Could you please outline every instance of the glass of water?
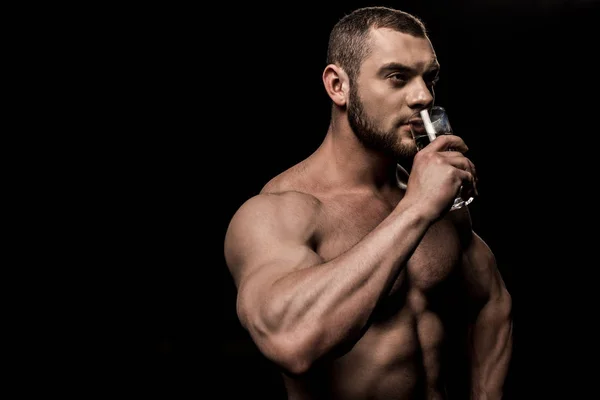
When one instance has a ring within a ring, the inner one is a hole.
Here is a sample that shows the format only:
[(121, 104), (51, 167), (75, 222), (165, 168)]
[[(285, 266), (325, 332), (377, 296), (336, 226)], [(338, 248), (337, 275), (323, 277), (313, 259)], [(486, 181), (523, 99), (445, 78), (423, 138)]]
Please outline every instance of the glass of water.
[[(430, 109), (420, 110), (420, 120), (410, 123), (411, 130), (416, 146), (419, 151), (440, 135), (454, 134), (450, 124), (446, 110), (440, 106), (434, 106)], [(473, 201), (473, 196), (465, 201), (460, 195), (455, 198), (453, 205), (449, 210), (454, 210), (459, 209), (469, 204)]]

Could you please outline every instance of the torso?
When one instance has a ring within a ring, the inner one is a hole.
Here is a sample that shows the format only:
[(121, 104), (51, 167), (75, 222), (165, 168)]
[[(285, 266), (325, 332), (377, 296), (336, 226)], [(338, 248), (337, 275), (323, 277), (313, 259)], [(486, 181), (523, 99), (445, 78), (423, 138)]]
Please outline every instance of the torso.
[[(455, 307), (450, 302), (457, 299), (450, 293), (455, 291), (452, 276), (456, 271), (461, 258), (461, 245), (455, 224), (449, 219), (443, 219), (431, 226), (404, 269), (400, 273), (389, 294), (374, 314), (369, 328), (351, 350), (342, 356), (317, 367), (303, 378), (295, 380), (287, 376), (283, 376), (290, 399), (445, 399), (440, 367), (441, 352), (445, 337), (444, 310)], [(320, 201), (320, 223), (315, 234), (314, 249), (325, 261), (335, 258), (359, 241), (387, 217), (403, 196), (403, 191), (399, 188), (384, 198), (366, 193), (338, 193), (315, 191), (309, 193)], [(307, 193), (306, 186), (295, 189)], [(271, 184), (270, 189), (279, 186)]]

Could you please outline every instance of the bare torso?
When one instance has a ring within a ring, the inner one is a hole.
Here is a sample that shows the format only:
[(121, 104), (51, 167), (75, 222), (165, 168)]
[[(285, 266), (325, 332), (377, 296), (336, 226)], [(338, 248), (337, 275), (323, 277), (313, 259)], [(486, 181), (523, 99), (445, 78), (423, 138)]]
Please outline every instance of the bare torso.
[[(454, 307), (456, 289), (452, 278), (461, 260), (461, 244), (455, 223), (446, 218), (432, 225), (400, 274), (389, 293), (377, 309), (368, 328), (360, 340), (347, 352), (341, 356), (322, 363), (301, 378), (282, 375), (290, 399), (446, 399), (441, 367), (442, 348), (446, 335), (444, 310)], [(266, 185), (263, 193), (299, 192), (318, 201), (320, 206), (318, 227), (313, 236), (314, 249), (324, 261), (333, 259), (353, 246), (390, 214), (403, 195), (403, 190), (399, 187), (382, 195), (371, 192), (351, 192), (311, 187), (291, 169)]]

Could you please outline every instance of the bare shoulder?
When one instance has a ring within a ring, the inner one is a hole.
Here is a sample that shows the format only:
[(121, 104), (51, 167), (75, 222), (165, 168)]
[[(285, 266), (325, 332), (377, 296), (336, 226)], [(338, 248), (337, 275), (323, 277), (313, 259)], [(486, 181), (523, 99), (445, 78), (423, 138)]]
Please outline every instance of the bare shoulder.
[(477, 257), (490, 258), (494, 257), (492, 251), (484, 241), (473, 229), (472, 220), (468, 207), (463, 207), (463, 208), (449, 212), (446, 217), (453, 222), (461, 242), (465, 256)]
[(473, 239), (475, 238), (473, 230), (471, 216), (468, 207), (464, 207), (447, 213), (446, 218), (451, 221), (452, 221), (456, 229), (463, 247), (464, 248), (468, 249), (472, 243)]
[(310, 193), (310, 186), (299, 177), (302, 175), (303, 163), (299, 163), (284, 171), (269, 180), (262, 188), (259, 194), (250, 198), (243, 203), (233, 216), (228, 229), (228, 239), (231, 235), (246, 232), (256, 232), (261, 229), (284, 229), (288, 228), (296, 232), (305, 224), (309, 225), (321, 205), (317, 197)]
[(229, 224), (225, 241), (231, 241), (231, 235), (243, 233), (256, 233), (265, 229), (277, 229), (280, 234), (288, 231), (292, 234), (313, 223), (320, 208), (320, 201), (315, 197), (306, 193), (295, 191), (287, 191), (283, 192), (263, 192), (246, 200), (235, 212)]
[(263, 192), (245, 201), (234, 214), (229, 223), (225, 237), (224, 246), (225, 255), (228, 266), (235, 278), (246, 266), (260, 264), (268, 257), (271, 257), (287, 248), (294, 247), (309, 247), (319, 223), (320, 201), (315, 197), (307, 193), (292, 190), (277, 192)]
[(458, 210), (452, 211), (448, 214), (448, 218), (454, 222), (463, 247), (462, 256), (461, 269), (467, 291), (471, 298), (476, 302), (472, 303), (476, 306), (486, 301), (492, 296), (503, 293), (504, 284), (498, 268), (495, 256), (492, 250), (482, 237), (473, 230), (470, 213), (467, 206)]

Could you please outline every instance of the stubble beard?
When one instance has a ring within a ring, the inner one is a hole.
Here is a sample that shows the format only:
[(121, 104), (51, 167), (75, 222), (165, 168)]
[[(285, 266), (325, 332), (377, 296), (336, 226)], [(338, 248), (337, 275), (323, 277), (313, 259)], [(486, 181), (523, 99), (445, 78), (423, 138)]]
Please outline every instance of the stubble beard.
[(381, 153), (385, 156), (393, 159), (402, 165), (413, 162), (411, 161), (416, 153), (416, 147), (400, 144), (398, 140), (397, 127), (393, 127), (391, 131), (386, 131), (379, 129), (377, 122), (370, 118), (366, 113), (355, 86), (351, 87), (350, 100), (347, 111), (349, 124), (359, 141), (367, 148)]

